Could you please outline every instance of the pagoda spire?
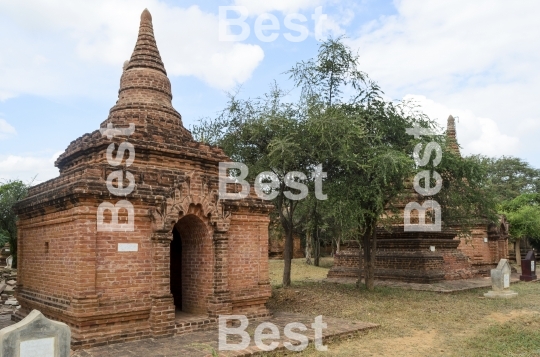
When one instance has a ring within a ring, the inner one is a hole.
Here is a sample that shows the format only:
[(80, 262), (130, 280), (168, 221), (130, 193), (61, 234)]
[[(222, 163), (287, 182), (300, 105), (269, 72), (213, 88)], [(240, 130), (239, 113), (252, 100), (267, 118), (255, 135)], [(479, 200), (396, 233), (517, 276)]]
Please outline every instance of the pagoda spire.
[(129, 62), (125, 68), (126, 70), (134, 68), (151, 68), (162, 72), (166, 75), (167, 74), (156, 43), (153, 28), (152, 17), (147, 8), (142, 12), (138, 37), (133, 53)]
[(451, 114), (448, 118), (447, 123), (447, 129), (446, 133), (447, 137), (447, 143), (450, 149), (455, 153), (460, 156), (461, 156), (459, 146), (457, 140), (455, 121), (454, 117)]
[(156, 141), (159, 136), (162, 141), (181, 143), (188, 141), (192, 141), (192, 137), (188, 130), (183, 127), (181, 114), (173, 108), (171, 85), (157, 47), (152, 24), (152, 16), (146, 8), (142, 13), (137, 41), (130, 60), (124, 63), (120, 83), (118, 99), (110, 111), (107, 120), (102, 123), (101, 127), (104, 128), (111, 123), (115, 126), (124, 127), (134, 124), (137, 128), (135, 135), (139, 134), (145, 136), (148, 140)]

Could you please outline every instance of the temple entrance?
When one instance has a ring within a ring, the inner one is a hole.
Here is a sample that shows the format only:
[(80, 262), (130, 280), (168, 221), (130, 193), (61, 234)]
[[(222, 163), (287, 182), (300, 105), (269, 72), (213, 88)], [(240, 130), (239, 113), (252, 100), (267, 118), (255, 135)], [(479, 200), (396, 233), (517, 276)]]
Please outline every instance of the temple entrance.
[(173, 238), (170, 247), (170, 287), (177, 313), (198, 314), (208, 314), (207, 305), (208, 297), (212, 294), (213, 260), (212, 240), (209, 232), (209, 228), (197, 215), (191, 214), (184, 217), (177, 222), (172, 231)]

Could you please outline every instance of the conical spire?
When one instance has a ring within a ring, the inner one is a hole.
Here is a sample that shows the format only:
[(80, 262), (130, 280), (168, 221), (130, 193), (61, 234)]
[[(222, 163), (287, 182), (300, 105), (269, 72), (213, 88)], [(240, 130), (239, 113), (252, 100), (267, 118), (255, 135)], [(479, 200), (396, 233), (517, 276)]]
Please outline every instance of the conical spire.
[(460, 155), (460, 151), (459, 146), (457, 142), (456, 130), (454, 117), (451, 114), (448, 118), (447, 123), (447, 138), (448, 144), (451, 150), (455, 152), (456, 154)]
[(158, 104), (160, 107), (174, 110), (171, 103), (172, 97), (171, 86), (158, 50), (154, 36), (152, 24), (152, 17), (149, 11), (146, 9), (142, 12), (138, 38), (130, 60), (125, 62), (123, 66), (123, 72), (120, 83), (119, 98), (116, 107), (121, 107), (128, 104)]
[(138, 38), (134, 51), (128, 64), (125, 69), (138, 68), (152, 68), (160, 71), (166, 74), (166, 71), (158, 50), (154, 35), (152, 21), (152, 17), (149, 11), (146, 9), (142, 12)]
[(110, 123), (121, 128), (133, 124), (138, 128), (134, 136), (139, 134), (145, 136), (150, 140), (170, 143), (192, 141), (192, 135), (183, 127), (181, 115), (172, 107), (172, 97), (171, 84), (168, 78), (155, 41), (152, 24), (152, 16), (146, 8), (142, 13), (138, 37), (131, 59), (123, 64), (123, 71), (120, 81), (119, 95), (116, 104), (111, 108), (108, 119), (102, 123), (101, 127), (105, 129)]

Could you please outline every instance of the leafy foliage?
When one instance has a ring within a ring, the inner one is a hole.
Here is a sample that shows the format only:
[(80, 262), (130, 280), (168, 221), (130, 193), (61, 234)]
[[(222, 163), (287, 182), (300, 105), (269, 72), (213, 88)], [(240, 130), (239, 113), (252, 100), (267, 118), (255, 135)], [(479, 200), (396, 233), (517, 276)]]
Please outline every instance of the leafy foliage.
[(17, 217), (12, 207), (19, 201), (26, 197), (28, 190), (28, 185), (19, 180), (12, 180), (0, 185), (0, 244), (5, 244), (5, 240), (9, 241), (14, 257), (13, 266), (16, 266), (17, 233)]
[(487, 181), (486, 183), (487, 187), (492, 193), (496, 201), (499, 202), (511, 200), (524, 193), (540, 193), (540, 169), (536, 169), (532, 167), (526, 162), (519, 158), (506, 156), (499, 158), (492, 158), (478, 155), (471, 158), (484, 167)]
[(510, 235), (513, 240), (527, 238), (537, 241), (540, 241), (540, 194), (536, 193), (531, 193), (527, 194), (523, 194), (509, 201), (505, 201), (500, 204), (500, 211), (506, 215), (510, 225), (509, 231)]
[(436, 169), (443, 179), (443, 186), (439, 193), (433, 197), (442, 207), (442, 213), (445, 226), (458, 227), (458, 231), (463, 234), (468, 234), (473, 227), (481, 220), (488, 221), (496, 221), (498, 218), (496, 212), (496, 200), (492, 190), (485, 189), (488, 183), (485, 165), (479, 165), (475, 158), (467, 157), (463, 158), (457, 155), (450, 150), (447, 150), (443, 153), (441, 162)]
[[(464, 159), (453, 154), (446, 145), (444, 136), (414, 138), (405, 130), (416, 126), (436, 130), (436, 123), (408, 102), (395, 103), (384, 100), (380, 88), (364, 73), (360, 71), (358, 58), (339, 38), (328, 40), (320, 45), (317, 57), (298, 63), (287, 73), (301, 91), (298, 102), (285, 101), (286, 93), (274, 84), (268, 94), (254, 99), (241, 100), (234, 95), (230, 96), (227, 108), (214, 120), (203, 119), (193, 130), (196, 138), (211, 144), (221, 146), (234, 161), (245, 163), (249, 168), (251, 181), (259, 172), (270, 171), (280, 179), (281, 183), (275, 190), (279, 193), (274, 200), (282, 225), (286, 233), (283, 286), (290, 284), (290, 259), (292, 255), (292, 231), (304, 231), (317, 248), (321, 232), (326, 232), (342, 239), (355, 239), (362, 243), (364, 254), (364, 268), (368, 289), (373, 287), (377, 226), (393, 224), (389, 215), (383, 215), (401, 201), (407, 184), (418, 170), (411, 154), (417, 144), (425, 145), (434, 139), (443, 149), (443, 160), (436, 168), (432, 163), (421, 170), (439, 171), (446, 185), (434, 198), (443, 205), (446, 224), (467, 226), (480, 216), (489, 218), (493, 216), (493, 202), (485, 192), (486, 167), (477, 159)], [(306, 182), (310, 187), (310, 195), (303, 201), (290, 200), (284, 194), (287, 189), (283, 182), (286, 173), (292, 171), (311, 172), (320, 164), (327, 174), (324, 187), (328, 200), (316, 200), (313, 195), (315, 176), (308, 177)]]

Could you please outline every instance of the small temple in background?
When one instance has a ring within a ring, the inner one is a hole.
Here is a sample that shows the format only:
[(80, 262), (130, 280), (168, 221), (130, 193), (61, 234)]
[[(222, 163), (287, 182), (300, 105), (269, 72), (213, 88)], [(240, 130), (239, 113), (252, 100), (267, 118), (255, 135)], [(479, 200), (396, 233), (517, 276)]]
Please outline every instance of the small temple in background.
[[(482, 275), (489, 276), (490, 270), (495, 268), (501, 259), (508, 259), (508, 232), (509, 226), (505, 216), (501, 216), (497, 224), (493, 223), (481, 218), (478, 219), (478, 223), (472, 230), (470, 235), (465, 237), (460, 238), (460, 244), (457, 248), (468, 256), (473, 267)], [(450, 147), (456, 154), (461, 156), (457, 139), (455, 123), (455, 119), (450, 114), (447, 124), (447, 140)]]
[[(496, 267), (500, 259), (508, 258), (508, 224), (505, 217), (501, 217), (498, 224), (491, 223), (484, 219), (479, 218), (470, 235), (462, 237), (458, 236), (458, 227), (449, 227), (440, 232), (405, 232), (403, 224), (394, 225), (390, 231), (380, 228), (377, 232), (377, 245), (375, 269), (375, 279), (422, 283), (430, 283), (446, 280), (451, 280), (471, 278), (477, 276), (489, 276), (490, 270)], [(343, 243), (343, 249), (334, 255), (334, 264), (328, 274), (328, 278), (357, 278), (359, 271), (359, 246), (357, 242)], [(456, 155), (461, 156), (456, 134), (455, 118), (450, 115), (447, 122), (446, 142), (449, 147)], [(424, 199), (413, 190), (412, 183), (407, 183), (407, 187), (404, 201), (396, 205), (398, 212), (404, 212), (406, 202), (419, 202)]]

